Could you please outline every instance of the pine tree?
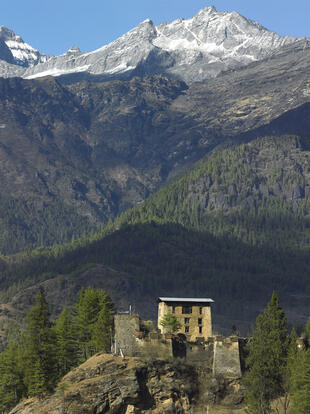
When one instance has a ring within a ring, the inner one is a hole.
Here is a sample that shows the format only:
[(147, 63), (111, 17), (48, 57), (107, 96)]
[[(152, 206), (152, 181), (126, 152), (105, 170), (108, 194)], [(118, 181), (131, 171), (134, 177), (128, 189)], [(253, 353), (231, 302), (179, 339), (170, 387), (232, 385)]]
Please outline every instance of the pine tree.
[(23, 335), (24, 351), (24, 380), (27, 387), (28, 395), (41, 396), (48, 392), (52, 392), (57, 379), (57, 361), (56, 354), (57, 350), (56, 337), (49, 318), (49, 313), (48, 306), (43, 291), (40, 289), (37, 295), (35, 304), (30, 310), (26, 318), (26, 328)]
[(113, 323), (113, 309), (111, 301), (107, 299), (98, 315), (98, 319), (94, 325), (92, 334), (92, 338), (96, 351), (102, 351), (109, 352), (111, 349), (111, 342)]
[(309, 347), (310, 347), (310, 318), (309, 318), (306, 325), (305, 330), (305, 338), (306, 346)]
[[(100, 312), (105, 307), (111, 312), (113, 308), (111, 300), (106, 292), (100, 288), (96, 290), (91, 287), (80, 290), (79, 301), (74, 308), (72, 321), (74, 327), (74, 331), (80, 356), (79, 358), (80, 362), (84, 361), (96, 352), (97, 344), (100, 348), (103, 344), (99, 338), (99, 326), (95, 327), (97, 323)], [(108, 314), (104, 316), (104, 312), (102, 312), (100, 323), (108, 324)], [(111, 325), (103, 329), (107, 329), (110, 336), (110, 330), (112, 325)], [(96, 335), (96, 342), (95, 344), (94, 335)], [(109, 323), (112, 324), (112, 318)], [(106, 339), (105, 342), (107, 344)]]
[[(281, 411), (285, 414), (287, 413), (290, 405), (292, 392), (293, 392), (293, 375), (295, 367), (298, 350), (297, 345), (297, 336), (295, 330), (293, 329), (290, 336), (287, 356), (285, 369), (284, 369), (283, 373), (282, 390), (281, 394), (282, 398), (278, 400), (278, 404), (283, 406)], [(280, 410), (277, 410), (278, 413)]]
[(264, 313), (257, 317), (256, 324), (253, 334), (249, 341), (247, 348), (249, 354), (246, 362), (248, 370), (245, 381), (247, 387), (246, 398), (247, 404), (250, 413), (268, 414), (271, 410), (270, 405), (271, 399), (280, 395), (283, 389), (283, 379), (285, 371), (286, 362), (288, 347), (288, 335), (286, 318), (282, 309), (280, 308), (278, 298), (275, 291)]
[(310, 411), (310, 350), (303, 349), (297, 353), (295, 363), (292, 374), (292, 404), (295, 414), (308, 414)]
[(77, 348), (76, 344), (74, 340), (73, 332), (68, 310), (64, 307), (56, 323), (55, 329), (57, 341), (57, 348), (58, 376), (61, 377), (67, 373), (71, 368), (77, 364)]
[(10, 344), (8, 348), (3, 352), (0, 355), (0, 411), (7, 411), (18, 403), (21, 397), (25, 395), (25, 387), (23, 381), (23, 374), (21, 366), (20, 351), (20, 346), (15, 342)]

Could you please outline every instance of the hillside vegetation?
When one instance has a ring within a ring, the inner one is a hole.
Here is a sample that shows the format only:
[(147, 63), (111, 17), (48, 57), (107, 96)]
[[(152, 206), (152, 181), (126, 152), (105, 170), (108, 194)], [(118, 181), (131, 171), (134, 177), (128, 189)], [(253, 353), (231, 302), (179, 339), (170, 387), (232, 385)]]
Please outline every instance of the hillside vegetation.
[(256, 62), (243, 68), (223, 73), (214, 79), (189, 85), (161, 75), (103, 82), (82, 81), (67, 85), (51, 77), (27, 80), (18, 78), (0, 79), (1, 100), (0, 105), (0, 252), (5, 255), (45, 246), (63, 243), (90, 233), (128, 209), (141, 203), (160, 188), (179, 176), (213, 150), (271, 135), (278, 136), (288, 134), (308, 137), (310, 127), (309, 84), (309, 49), (305, 42), (298, 42), (291, 48), (286, 48), (269, 59)]
[[(309, 177), (307, 142), (295, 137), (286, 136), (278, 138), (268, 137), (215, 153), (202, 162), (194, 169), (175, 182), (162, 189), (138, 207), (128, 211), (93, 235), (64, 245), (38, 249), (27, 254), (21, 254), (1, 259), (2, 272), (1, 285), (3, 300), (19, 310), (29, 303), (35, 289), (42, 283), (56, 313), (63, 301), (70, 305), (70, 296), (80, 288), (91, 283), (108, 291), (116, 303), (126, 306), (130, 303), (145, 317), (155, 317), (155, 295), (188, 295), (212, 297), (216, 301), (214, 313), (216, 325), (221, 329), (229, 329), (235, 321), (243, 331), (256, 316), (266, 297), (276, 288), (279, 293), (290, 321), (298, 324), (306, 321), (309, 311), (309, 211), (308, 189), (310, 184)], [(28, 287), (21, 295), (20, 289)]]

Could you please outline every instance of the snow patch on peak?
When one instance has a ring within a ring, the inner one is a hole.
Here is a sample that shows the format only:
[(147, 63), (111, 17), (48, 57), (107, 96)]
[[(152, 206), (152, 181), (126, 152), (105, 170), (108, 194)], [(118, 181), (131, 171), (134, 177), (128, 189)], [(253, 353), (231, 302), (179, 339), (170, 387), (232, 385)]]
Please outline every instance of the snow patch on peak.
[(17, 35), (10, 29), (4, 26), (0, 26), (0, 39), (5, 42), (6, 45), (9, 49), (14, 59), (14, 63), (18, 65), (25, 66), (30, 66), (42, 62), (46, 62), (46, 56), (41, 54), (35, 49), (22, 40), (21, 36)]
[(86, 72), (91, 75), (100, 75), (109, 79), (120, 76), (129, 77), (133, 74), (140, 74), (169, 73), (182, 79), (186, 82), (191, 82), (217, 76), (221, 71), (242, 66), (265, 57), (276, 52), (280, 47), (296, 42), (297, 38), (289, 37), (282, 37), (236, 12), (218, 12), (214, 6), (210, 6), (203, 9), (190, 19), (179, 18), (169, 23), (163, 23), (157, 26), (148, 18), (116, 40), (94, 51), (83, 53), (75, 47), (58, 57), (52, 57), (45, 61), (40, 54), (20, 39), (11, 30), (4, 28), (0, 29), (0, 56), (10, 56), (5, 45), (1, 44), (1, 40), (5, 42), (2, 32), (10, 38), (5, 41), (11, 41), (10, 48), (16, 59), (26, 59), (23, 53), (27, 53), (27, 63), (32, 59), (33, 64), (28, 64), (28, 69), (24, 70), (23, 76), (29, 78), (49, 75), (58, 76), (71, 73)]
[(149, 19), (146, 19), (139, 24), (139, 25), (148, 24), (154, 25), (154, 24), (152, 20), (148, 18)]
[(72, 46), (67, 52), (68, 53), (74, 54), (79, 53), (81, 53), (80, 49), (78, 49), (80, 48), (76, 46)]
[(25, 75), (25, 79), (32, 79), (39, 78), (47, 76), (53, 76), (55, 77), (72, 73), (79, 73), (87, 71), (89, 67), (89, 65), (84, 65), (86, 66), (82, 66), (69, 69), (63, 69), (63, 70), (56, 68), (49, 69), (32, 75), (26, 76)]
[(211, 5), (211, 6), (206, 7), (200, 10), (197, 14), (197, 15), (206, 14), (217, 13), (217, 8), (216, 10), (215, 6)]

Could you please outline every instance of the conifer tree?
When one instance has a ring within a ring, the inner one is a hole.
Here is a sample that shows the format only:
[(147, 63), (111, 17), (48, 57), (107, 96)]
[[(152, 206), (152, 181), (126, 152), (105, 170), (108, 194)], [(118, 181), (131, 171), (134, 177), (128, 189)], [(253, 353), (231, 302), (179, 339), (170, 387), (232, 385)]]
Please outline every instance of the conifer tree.
[(275, 291), (264, 313), (257, 317), (256, 324), (253, 334), (248, 343), (248, 355), (247, 362), (248, 372), (246, 376), (245, 382), (247, 386), (246, 399), (249, 412), (255, 414), (268, 414), (271, 410), (270, 405), (271, 399), (281, 394), (283, 385), (283, 379), (285, 371), (288, 346), (288, 340), (287, 323), (285, 315), (279, 304), (278, 298)]
[(309, 318), (306, 325), (305, 330), (305, 338), (306, 346), (309, 347), (310, 347), (310, 318)]
[[(111, 300), (106, 292), (100, 288), (96, 290), (91, 287), (80, 290), (79, 301), (73, 311), (73, 320), (72, 318), (76, 338), (80, 356), (80, 362), (84, 361), (96, 352), (97, 344), (100, 348), (103, 344), (102, 341), (99, 337), (99, 325), (95, 328), (100, 312), (104, 307), (111, 312), (112, 306)], [(110, 331), (113, 321), (108, 314), (104, 316), (104, 310), (101, 315), (101, 327), (103, 322), (107, 325), (109, 320), (109, 326), (105, 328), (107, 335), (110, 335)], [(94, 335), (96, 335), (96, 342), (94, 339)], [(107, 343), (105, 339), (105, 344)]]
[(289, 342), (287, 357), (286, 361), (286, 365), (283, 372), (282, 390), (281, 394), (282, 398), (278, 400), (278, 404), (283, 406), (281, 411), (285, 414), (287, 413), (290, 405), (292, 392), (293, 392), (293, 378), (296, 361), (298, 351), (297, 344), (297, 336), (295, 330), (293, 329), (290, 335)]
[(109, 352), (111, 349), (111, 342), (113, 323), (113, 310), (112, 303), (107, 299), (98, 315), (98, 318), (94, 326), (92, 334), (92, 338), (95, 346), (96, 351), (102, 351)]
[(64, 307), (56, 323), (55, 329), (57, 341), (57, 348), (58, 376), (61, 377), (67, 373), (71, 368), (77, 364), (77, 347), (74, 339), (72, 327), (68, 310)]
[(299, 414), (308, 414), (310, 411), (310, 350), (302, 349), (297, 353), (295, 363), (292, 374), (292, 391), (293, 395), (292, 400), (294, 413)]
[(26, 390), (23, 381), (23, 374), (21, 366), (20, 349), (19, 345), (15, 342), (10, 344), (8, 348), (0, 354), (0, 411), (4, 412), (8, 410), (17, 404), (22, 396), (24, 396)]
[(26, 318), (26, 328), (23, 336), (24, 350), (24, 379), (29, 396), (41, 396), (48, 392), (52, 392), (57, 379), (57, 362), (56, 355), (57, 349), (56, 340), (56, 336), (49, 318), (49, 313), (48, 306), (43, 291), (39, 289), (36, 299), (35, 305), (29, 311)]

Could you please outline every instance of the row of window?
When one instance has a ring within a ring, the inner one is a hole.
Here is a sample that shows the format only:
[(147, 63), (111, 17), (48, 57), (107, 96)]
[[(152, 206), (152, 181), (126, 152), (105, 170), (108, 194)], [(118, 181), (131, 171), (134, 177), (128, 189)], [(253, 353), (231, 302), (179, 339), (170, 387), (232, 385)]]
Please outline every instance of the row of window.
[[(187, 324), (191, 323), (190, 322), (190, 318), (189, 317), (185, 317), (184, 319), (184, 323)], [(198, 318), (198, 325), (202, 325), (202, 318)]]
[[(192, 312), (192, 306), (182, 306), (182, 314), (191, 314)], [(199, 314), (202, 314), (203, 307), (199, 307)], [(175, 313), (175, 305), (173, 305), (172, 308), (172, 313)]]
[[(189, 333), (189, 326), (185, 326), (185, 333)], [(199, 326), (199, 332), (201, 335), (202, 331), (202, 326)]]

